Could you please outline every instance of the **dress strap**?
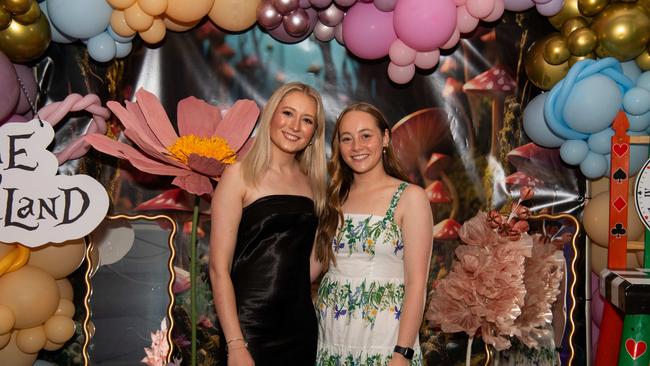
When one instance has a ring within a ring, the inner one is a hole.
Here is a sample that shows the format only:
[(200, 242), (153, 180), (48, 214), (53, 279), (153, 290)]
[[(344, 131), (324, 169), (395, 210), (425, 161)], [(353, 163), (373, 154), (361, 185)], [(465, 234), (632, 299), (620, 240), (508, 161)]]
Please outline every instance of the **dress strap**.
[(402, 182), (398, 187), (393, 195), (385, 216), (387, 220), (392, 220), (394, 215), (395, 210), (398, 204), (401, 195), (408, 185), (408, 183), (406, 182)]

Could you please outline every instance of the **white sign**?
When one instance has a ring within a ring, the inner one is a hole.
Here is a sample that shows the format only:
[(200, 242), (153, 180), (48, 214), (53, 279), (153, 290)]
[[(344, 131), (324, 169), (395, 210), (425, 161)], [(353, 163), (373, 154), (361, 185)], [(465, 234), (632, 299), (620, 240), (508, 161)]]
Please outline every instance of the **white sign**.
[(107, 192), (99, 182), (87, 175), (57, 175), (58, 165), (56, 157), (47, 149), (54, 137), (54, 131), (50, 123), (33, 120), (25, 123), (7, 123), (0, 127), (0, 242), (11, 243), (16, 242), (32, 248), (49, 243), (59, 243), (67, 240), (80, 238), (92, 232), (104, 218), (108, 210), (109, 201)]

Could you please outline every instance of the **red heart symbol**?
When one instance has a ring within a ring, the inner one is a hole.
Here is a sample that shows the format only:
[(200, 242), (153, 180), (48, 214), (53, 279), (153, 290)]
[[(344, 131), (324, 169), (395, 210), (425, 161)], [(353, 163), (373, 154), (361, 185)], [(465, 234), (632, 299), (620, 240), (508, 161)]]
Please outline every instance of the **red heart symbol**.
[(646, 342), (642, 341), (637, 341), (631, 338), (628, 338), (625, 343), (625, 347), (627, 352), (633, 360), (635, 360), (642, 356), (646, 352), (647, 348)]
[(623, 156), (626, 152), (627, 154), (628, 150), (629, 146), (626, 144), (615, 144), (612, 146), (612, 150), (619, 156)]

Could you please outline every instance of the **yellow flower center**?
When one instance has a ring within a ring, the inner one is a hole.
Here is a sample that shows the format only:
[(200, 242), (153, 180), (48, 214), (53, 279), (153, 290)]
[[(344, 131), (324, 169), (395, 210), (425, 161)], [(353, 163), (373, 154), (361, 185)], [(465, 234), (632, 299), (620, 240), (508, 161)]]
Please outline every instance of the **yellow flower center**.
[(188, 164), (188, 159), (191, 154), (195, 154), (204, 157), (214, 159), (226, 164), (233, 164), (236, 160), (236, 152), (230, 148), (226, 140), (220, 137), (216, 136), (209, 138), (200, 137), (193, 135), (187, 135), (181, 137), (175, 141), (175, 143), (167, 148), (172, 157), (185, 164)]

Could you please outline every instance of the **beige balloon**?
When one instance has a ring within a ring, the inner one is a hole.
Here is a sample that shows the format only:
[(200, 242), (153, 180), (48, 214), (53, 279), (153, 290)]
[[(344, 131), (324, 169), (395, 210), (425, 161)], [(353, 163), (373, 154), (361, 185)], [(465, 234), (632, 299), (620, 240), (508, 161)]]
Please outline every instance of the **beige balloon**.
[(143, 11), (148, 14), (152, 16), (157, 16), (165, 12), (167, 8), (167, 0), (138, 0), (138, 4)]
[(644, 251), (637, 251), (636, 250), (635, 255), (639, 264), (639, 267), (643, 267), (644, 265)]
[[(583, 215), (583, 225), (586, 233), (593, 242), (607, 248), (609, 233), (609, 194), (606, 192), (601, 192), (590, 200), (586, 205)], [(635, 210), (634, 207), (627, 206), (628, 221), (627, 234), (628, 238), (636, 238), (643, 233), (644, 227)], [(634, 200), (634, 196), (628, 196), (628, 203), (633, 205)]]
[(24, 329), (33, 327), (42, 324), (55, 313), (60, 299), (59, 290), (54, 278), (49, 274), (41, 269), (27, 265), (16, 271), (3, 275), (0, 279), (0, 303), (11, 309), (15, 317), (15, 322), (14, 327), (18, 329)]
[(16, 338), (17, 332), (12, 332), (11, 339), (4, 348), (0, 348), (0, 359), (3, 365), (20, 366), (32, 366), (38, 355), (38, 353), (26, 353), (22, 351), (17, 347), (16, 342)]
[(55, 315), (67, 316), (65, 317), (71, 318), (74, 316), (75, 310), (75, 306), (70, 300), (62, 298), (60, 301), (56, 311)]
[(211, 20), (219, 27), (228, 31), (235, 32), (243, 31), (252, 26), (256, 23), (257, 9), (261, 2), (261, 0), (216, 0), (208, 15)]
[[(609, 191), (609, 177), (604, 177), (599, 179), (590, 181), (590, 193), (591, 197), (594, 197), (600, 193)], [(635, 189), (636, 180), (638, 175), (629, 178), (629, 193), (632, 194)]]
[(14, 244), (7, 244), (9, 243), (0, 242), (0, 258), (4, 257), (7, 254), (15, 248)]
[(112, 28), (114, 32), (121, 36), (126, 37), (133, 36), (137, 31), (133, 29), (127, 24), (125, 17), (124, 12), (120, 10), (114, 10), (111, 15), (110, 23)]
[(56, 283), (58, 287), (61, 300), (62, 299), (66, 299), (72, 301), (74, 292), (71, 284), (68, 279), (63, 279), (57, 280)]
[[(607, 268), (607, 258), (608, 254), (607, 248), (602, 247), (592, 242), (591, 247), (591, 267), (594, 272), (598, 274), (605, 268)], [(640, 267), (636, 254), (632, 251), (628, 251), (627, 256), (627, 268), (636, 268)]]
[(11, 332), (8, 332), (4, 334), (0, 334), (0, 350), (6, 346), (10, 340), (11, 338)]
[(139, 32), (140, 37), (148, 44), (155, 44), (161, 42), (164, 38), (166, 34), (166, 28), (164, 22), (159, 18), (155, 18), (151, 27), (145, 31)]
[(125, 9), (129, 7), (138, 0), (107, 0), (108, 4), (115, 9), (119, 9), (121, 10)]
[(185, 22), (193, 22), (199, 20), (209, 13), (215, 1), (216, 0), (194, 0), (190, 2), (186, 0), (168, 0), (168, 5), (165, 14), (176, 21)]
[(150, 15), (145, 13), (139, 6), (137, 2), (130, 7), (124, 10), (124, 17), (128, 26), (132, 29), (139, 31), (143, 31), (149, 29), (153, 23), (154, 18)]
[(10, 332), (14, 326), (15, 322), (15, 316), (12, 310), (6, 306), (0, 304), (0, 334), (4, 334)]
[(86, 247), (84, 238), (78, 239), (70, 240), (60, 244), (51, 244), (32, 249), (28, 265), (40, 268), (51, 274), (56, 279), (64, 278), (73, 272), (80, 266), (84, 259)]
[(55, 315), (48, 320), (44, 325), (45, 333), (48, 339), (56, 343), (63, 343), (71, 338), (75, 331), (75, 325), (74, 321), (70, 318), (65, 316)]
[(166, 16), (162, 18), (165, 25), (167, 29), (172, 31), (179, 32), (183, 32), (189, 30), (193, 28), (198, 24), (200, 20), (199, 20), (192, 22), (182, 22), (176, 21)]
[(65, 344), (63, 343), (55, 343), (49, 340), (47, 340), (46, 345), (45, 343), (44, 349), (48, 351), (54, 351), (59, 349)]
[(22, 352), (29, 353), (36, 353), (40, 351), (45, 345), (47, 340), (45, 331), (43, 326), (41, 325), (31, 328), (18, 330), (17, 334), (16, 343), (18, 347)]

